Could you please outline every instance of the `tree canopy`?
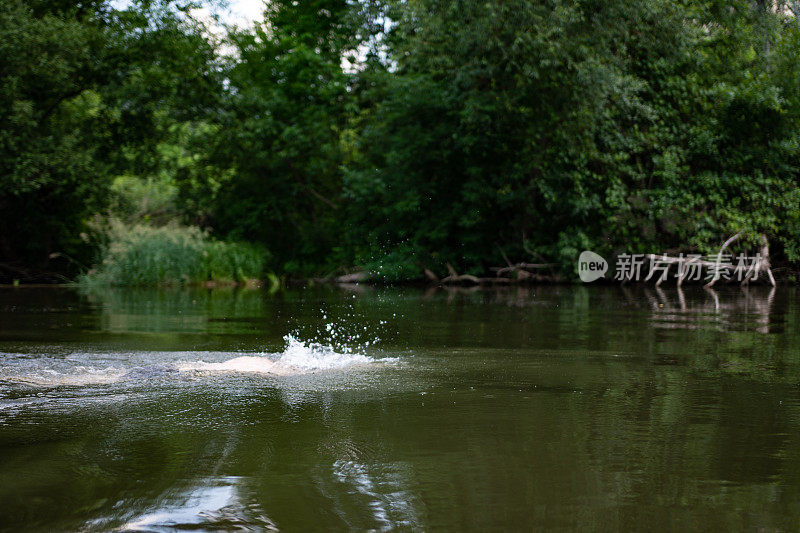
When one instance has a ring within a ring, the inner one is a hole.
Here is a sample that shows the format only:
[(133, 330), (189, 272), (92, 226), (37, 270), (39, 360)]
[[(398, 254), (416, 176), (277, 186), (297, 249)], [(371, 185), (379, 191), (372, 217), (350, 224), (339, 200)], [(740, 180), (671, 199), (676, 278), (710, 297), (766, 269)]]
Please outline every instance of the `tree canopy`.
[[(201, 227), (216, 238), (256, 243), (268, 251), (268, 270), (302, 277), (366, 268), (385, 280), (416, 279), (426, 269), (445, 274), (446, 265), (477, 275), (511, 260), (560, 262), (568, 274), (582, 249), (604, 253), (716, 250), (733, 232), (755, 241), (768, 235), (774, 260), (793, 268), (800, 262), (800, 64), (796, 54), (800, 41), (796, 3), (704, 0), (567, 0), (498, 2), (413, 0), (272, 1), (265, 5), (265, 22), (221, 33), (195, 15), (198, 7), (142, 0), (120, 10), (107, 2), (29, 2), (10, 0), (0, 6), (0, 204), (5, 230), (0, 233), (0, 275), (5, 279), (65, 279), (97, 262), (98, 239), (91, 230), (93, 218), (112, 215), (136, 213), (155, 226), (167, 219)], [(155, 217), (152, 191), (160, 191), (170, 209)]]

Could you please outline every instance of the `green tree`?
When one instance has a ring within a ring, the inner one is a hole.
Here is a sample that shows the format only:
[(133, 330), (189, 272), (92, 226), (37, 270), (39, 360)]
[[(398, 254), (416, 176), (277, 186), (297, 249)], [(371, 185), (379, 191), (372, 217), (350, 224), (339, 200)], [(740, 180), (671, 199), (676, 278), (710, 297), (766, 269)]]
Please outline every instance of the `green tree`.
[(340, 233), (341, 209), (340, 202), (342, 158), (340, 140), (349, 106), (348, 75), (342, 70), (342, 58), (352, 40), (347, 2), (302, 2), (276, 1), (269, 4), (264, 25), (232, 34), (230, 40), (237, 50), (232, 64), (226, 73), (229, 85), (209, 150), (209, 163), (221, 169), (218, 173), (230, 177), (223, 186), (197, 187), (182, 180), (184, 194), (191, 199), (214, 194), (211, 210), (211, 224), (222, 234), (251, 241), (265, 243), (274, 255), (277, 269), (294, 273), (305, 272), (324, 264)]
[(92, 214), (105, 209), (111, 176), (127, 171), (138, 171), (152, 167), (153, 151), (166, 130), (164, 117), (174, 120), (194, 116), (216, 101), (220, 85), (213, 46), (205, 36), (202, 27), (168, 3), (144, 2), (123, 10), (114, 10), (105, 2), (27, 2), (11, 0), (0, 5), (0, 213), (5, 231), (0, 232), (0, 275), (4, 279), (60, 279), (61, 274), (72, 275), (91, 258), (92, 249), (84, 225)]
[(537, 256), (572, 264), (580, 250), (652, 252), (674, 249), (710, 251), (735, 231), (774, 236), (783, 258), (797, 259), (797, 61), (788, 52), (796, 42), (797, 25), (783, 13), (750, 2), (580, 1), (482, 3), (470, 0), (446, 2), (419, 1), (388, 3), (386, 11), (395, 23), (384, 38), (387, 54), (385, 64), (362, 74), (375, 88), (365, 92), (356, 161), (345, 178), (357, 244), (362, 241), (361, 260), (377, 269), (389, 265), (386, 277), (415, 275), (421, 265), (437, 267), (448, 261), (460, 271), (482, 272), (508, 257), (518, 260)]

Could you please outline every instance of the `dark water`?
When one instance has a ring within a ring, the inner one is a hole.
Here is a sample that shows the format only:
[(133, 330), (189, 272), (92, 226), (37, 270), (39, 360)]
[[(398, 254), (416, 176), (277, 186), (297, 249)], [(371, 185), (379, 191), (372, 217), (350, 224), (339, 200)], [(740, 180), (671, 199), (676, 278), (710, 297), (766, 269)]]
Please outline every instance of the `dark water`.
[(364, 289), (353, 291), (328, 288), (280, 291), (118, 290), (83, 294), (67, 289), (0, 289), (0, 529), (11, 531), (356, 530), (529, 530), (533, 529), (652, 530), (796, 530), (800, 521), (800, 296), (794, 289), (655, 289), (608, 287), (545, 287), (502, 291)]

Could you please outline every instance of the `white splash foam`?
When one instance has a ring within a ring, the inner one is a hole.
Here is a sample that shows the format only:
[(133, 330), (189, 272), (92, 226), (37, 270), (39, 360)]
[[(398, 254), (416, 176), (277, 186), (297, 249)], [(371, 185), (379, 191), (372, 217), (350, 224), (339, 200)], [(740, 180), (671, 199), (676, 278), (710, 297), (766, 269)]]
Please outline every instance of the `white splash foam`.
[(354, 353), (350, 350), (344, 350), (340, 352), (335, 351), (332, 347), (318, 343), (305, 343), (296, 339), (292, 335), (288, 335), (284, 338), (287, 342), (287, 347), (275, 363), (277, 365), (302, 371), (327, 370), (362, 364), (367, 364), (377, 361), (365, 355)]
[(187, 372), (197, 371), (220, 372), (239, 372), (260, 373), (267, 374), (278, 373), (275, 368), (275, 362), (264, 356), (243, 356), (217, 363), (200, 361), (178, 363), (177, 367), (180, 371)]
[(125, 374), (126, 370), (114, 367), (97, 368), (86, 365), (80, 365), (68, 367), (64, 364), (48, 366), (49, 361), (40, 365), (35, 364), (10, 366), (0, 369), (0, 383), (10, 383), (35, 387), (83, 386), (104, 385), (116, 382)]
[[(337, 370), (381, 363), (395, 362), (393, 358), (373, 358), (346, 347), (338, 349), (326, 344), (300, 341), (290, 334), (284, 338), (287, 346), (282, 352), (240, 356), (224, 360), (232, 354), (219, 352), (140, 352), (103, 354), (77, 353), (66, 359), (52, 358), (31, 359), (13, 353), (8, 365), (0, 366), (0, 385), (7, 385), (46, 388), (64, 386), (102, 386), (120, 382), (133, 383), (169, 379), (182, 373), (248, 373), (280, 376)], [(98, 360), (100, 354), (105, 365)], [(95, 367), (91, 363), (102, 363)]]
[(199, 361), (179, 364), (177, 369), (185, 371), (247, 372), (279, 375), (300, 374), (328, 370), (333, 370), (360, 365), (365, 365), (378, 362), (394, 362), (394, 358), (375, 359), (362, 354), (354, 353), (350, 350), (336, 351), (333, 347), (319, 343), (307, 343), (299, 340), (290, 334), (283, 338), (288, 343), (283, 352), (276, 354), (268, 354), (256, 356), (243, 356), (221, 362), (212, 363)]

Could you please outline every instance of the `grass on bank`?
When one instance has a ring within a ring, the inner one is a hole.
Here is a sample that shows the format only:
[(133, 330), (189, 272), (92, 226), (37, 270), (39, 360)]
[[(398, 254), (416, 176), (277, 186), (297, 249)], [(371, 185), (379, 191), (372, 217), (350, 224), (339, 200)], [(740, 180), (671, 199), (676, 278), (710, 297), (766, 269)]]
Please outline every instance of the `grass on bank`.
[(103, 228), (105, 244), (101, 248), (101, 259), (95, 267), (78, 279), (80, 284), (126, 286), (201, 284), (208, 282), (239, 283), (262, 278), (267, 253), (263, 248), (249, 244), (214, 240), (199, 228), (174, 224), (158, 227), (145, 224), (128, 224), (112, 219)]

